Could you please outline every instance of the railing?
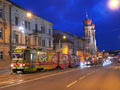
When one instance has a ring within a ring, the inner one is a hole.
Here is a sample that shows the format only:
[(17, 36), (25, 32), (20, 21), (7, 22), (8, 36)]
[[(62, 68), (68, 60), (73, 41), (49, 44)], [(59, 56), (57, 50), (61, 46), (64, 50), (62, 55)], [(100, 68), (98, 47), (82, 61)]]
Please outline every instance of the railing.
[(36, 33), (41, 33), (41, 31), (36, 29), (33, 29), (33, 33), (38, 34)]

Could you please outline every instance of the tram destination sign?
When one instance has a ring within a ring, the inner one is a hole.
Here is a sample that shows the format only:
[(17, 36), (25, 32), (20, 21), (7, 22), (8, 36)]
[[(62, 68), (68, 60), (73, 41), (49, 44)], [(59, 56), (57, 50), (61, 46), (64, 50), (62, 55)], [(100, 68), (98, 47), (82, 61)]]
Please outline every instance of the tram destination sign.
[(24, 51), (21, 49), (16, 49), (12, 51), (15, 53), (22, 53)]

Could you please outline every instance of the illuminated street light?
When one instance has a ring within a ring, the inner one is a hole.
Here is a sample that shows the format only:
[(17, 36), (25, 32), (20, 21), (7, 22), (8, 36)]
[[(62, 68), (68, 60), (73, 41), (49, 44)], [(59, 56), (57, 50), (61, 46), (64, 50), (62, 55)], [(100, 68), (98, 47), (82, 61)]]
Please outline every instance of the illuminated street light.
[(29, 12), (27, 12), (27, 17), (32, 17), (32, 14)]
[(20, 26), (19, 29), (20, 30), (24, 30), (24, 27)]
[[(61, 39), (59, 39), (59, 51), (61, 48)], [(66, 36), (62, 36), (62, 39), (66, 39), (67, 37)]]
[(66, 36), (63, 36), (63, 39), (66, 39)]
[(114, 9), (118, 9), (120, 6), (120, 1), (118, 0), (109, 0), (109, 3), (108, 4), (109, 8)]
[(20, 32), (24, 33), (24, 27), (20, 26), (19, 28)]

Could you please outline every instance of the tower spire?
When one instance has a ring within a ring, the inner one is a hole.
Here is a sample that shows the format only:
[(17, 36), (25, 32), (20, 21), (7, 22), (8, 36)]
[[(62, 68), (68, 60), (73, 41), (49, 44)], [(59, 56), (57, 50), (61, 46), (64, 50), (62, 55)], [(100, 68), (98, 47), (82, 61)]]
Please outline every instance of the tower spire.
[(88, 13), (86, 9), (86, 19), (88, 19)]

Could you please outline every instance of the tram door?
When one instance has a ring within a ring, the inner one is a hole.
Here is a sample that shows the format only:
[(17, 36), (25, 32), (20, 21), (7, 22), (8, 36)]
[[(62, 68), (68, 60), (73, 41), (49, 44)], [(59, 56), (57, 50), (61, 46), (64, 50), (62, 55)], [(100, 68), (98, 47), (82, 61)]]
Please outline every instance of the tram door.
[(35, 65), (34, 64), (36, 60), (36, 51), (35, 50), (31, 50), (30, 55), (30, 67), (33, 69)]

